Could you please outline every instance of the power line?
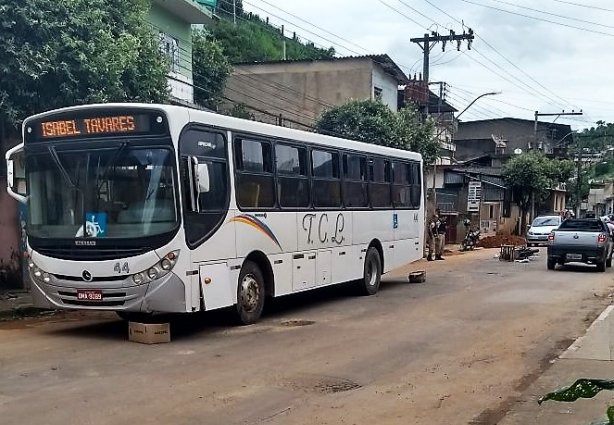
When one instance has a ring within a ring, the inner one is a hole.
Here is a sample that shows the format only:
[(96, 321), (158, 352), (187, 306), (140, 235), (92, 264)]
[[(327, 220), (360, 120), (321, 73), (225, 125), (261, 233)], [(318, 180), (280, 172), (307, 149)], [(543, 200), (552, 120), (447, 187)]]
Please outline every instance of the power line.
[[(276, 8), (280, 11), (299, 20), (300, 21), (320, 30), (347, 43), (365, 51), (370, 52), (369, 50), (353, 42), (333, 33), (306, 20), (297, 15), (287, 11), (264, 0), (258, 0), (263, 3)], [(250, 3), (244, 2), (248, 5)]]
[(587, 8), (597, 10), (610, 12), (614, 13), (614, 10), (602, 7), (581, 4), (569, 1), (559, 0), (551, 0), (553, 1), (564, 4)]
[[(307, 100), (312, 102), (317, 103), (326, 108), (332, 107), (333, 105), (320, 99), (299, 91), (291, 87), (275, 82), (269, 82), (261, 78), (257, 78), (259, 82), (272, 88), (301, 95)], [(234, 74), (234, 76), (249, 78), (256, 81), (255, 77), (262, 77), (260, 74), (254, 73), (247, 70), (243, 69), (244, 74)], [(189, 68), (179, 63), (178, 67), (190, 72), (197, 77), (202, 78), (211, 82), (211, 80), (204, 76), (193, 71), (193, 67)], [(184, 58), (191, 57), (188, 50), (179, 46), (180, 55), (183, 52)], [(291, 104), (299, 108), (301, 108), (287, 98), (276, 95), (277, 96)]]
[[(537, 80), (524, 70), (517, 65), (511, 60), (509, 59), (493, 46), (486, 40), (478, 34), (476, 34), (476, 37), (513, 67), (519, 71), (528, 78), (540, 87), (563, 102), (564, 103), (569, 104), (569, 102), (552, 91)], [(464, 22), (459, 20), (444, 10), (437, 6), (430, 0), (423, 0), (427, 3), (444, 14), (458, 23), (464, 26)]]
[[(343, 48), (343, 49), (352, 53), (356, 55), (361, 55), (361, 53), (333, 41), (325, 37), (288, 20), (277, 15), (276, 15), (269, 11), (261, 7), (252, 4), (248, 2), (244, 1), (243, 3), (267, 13), (272, 16), (285, 22), (289, 23), (298, 28), (321, 39), (338, 46)], [(231, 2), (224, 0), (220, 0), (223, 2), (228, 4), (232, 4)]]
[(587, 32), (592, 33), (614, 37), (614, 34), (600, 31), (563, 23), (547, 19), (524, 14), (503, 9), (492, 6), (479, 3), (469, 0), (460, 0), (466, 3), (475, 5), (495, 10), (506, 13), (523, 17), (556, 25), (579, 30)]
[[(276, 99), (280, 99), (289, 105), (289, 107), (285, 107), (277, 105), (274, 105), (256, 97), (251, 96), (227, 85), (225, 89), (245, 96), (245, 97), (256, 101), (273, 108), (295, 116), (296, 117), (312, 121), (314, 118), (304, 114), (301, 106), (296, 104), (291, 100), (285, 97), (279, 95), (279, 93), (274, 93), (273, 95)], [(216, 84), (209, 77), (192, 72), (193, 76), (204, 79), (209, 84)], [(185, 81), (169, 76), (170, 79), (174, 80), (193, 87), (198, 87), (193, 83), (189, 83)], [(190, 69), (180, 64), (179, 67), (187, 71), (190, 71)], [(199, 90), (206, 92), (206, 89), (200, 87)], [(263, 94), (268, 92), (262, 90)]]
[(380, 3), (384, 5), (390, 9), (403, 16), (410, 21), (427, 31), (429, 30), (426, 26), (422, 24), (405, 14), (398, 9), (386, 3), (382, 0), (378, 0)]
[(511, 6), (547, 15), (569, 20), (589, 24), (606, 28), (614, 29), (614, 26), (608, 25), (586, 20), (553, 13), (533, 8), (526, 6), (517, 5), (513, 3), (508, 2), (504, 0), (489, 0), (494, 2)]
[(431, 64), (432, 67), (445, 65), (455, 61), (461, 57), (463, 55), (464, 51), (460, 51), (455, 57), (447, 61)]
[[(483, 57), (512, 78), (527, 87), (528, 91), (519, 86), (515, 81), (512, 81), (488, 67), (473, 57), (469, 56), (470, 59), (475, 61), (496, 75), (531, 95), (534, 96), (538, 95), (544, 99), (549, 103), (556, 105), (558, 102), (549, 96), (542, 93), (520, 79), (480, 52), (476, 50), (477, 54)], [(416, 9), (408, 5), (401, 0), (397, 0), (411, 9), (411, 10), (416, 11)], [(445, 12), (444, 13), (459, 23), (457, 19)], [(429, 18), (438, 25), (441, 25), (435, 19)], [(464, 23), (460, 22), (464, 27), (465, 27)], [(443, 12), (440, 8), (436, 7), (439, 10)], [(429, 4), (434, 5), (428, 1)], [(425, 17), (427, 15), (421, 14)], [(557, 106), (561, 108), (561, 105)]]

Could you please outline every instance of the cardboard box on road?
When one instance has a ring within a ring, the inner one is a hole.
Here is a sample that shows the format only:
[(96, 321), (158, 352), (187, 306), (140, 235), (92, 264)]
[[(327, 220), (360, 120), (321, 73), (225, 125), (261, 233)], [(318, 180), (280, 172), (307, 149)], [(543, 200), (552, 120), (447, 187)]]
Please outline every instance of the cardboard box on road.
[(147, 344), (170, 343), (170, 323), (158, 324), (146, 324), (133, 322), (129, 322), (129, 341)]

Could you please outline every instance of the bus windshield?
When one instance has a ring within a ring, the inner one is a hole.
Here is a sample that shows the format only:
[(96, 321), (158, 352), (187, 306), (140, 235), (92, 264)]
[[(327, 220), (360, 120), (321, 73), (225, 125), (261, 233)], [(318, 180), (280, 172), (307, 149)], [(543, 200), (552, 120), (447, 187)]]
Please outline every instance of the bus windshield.
[(27, 155), (28, 203), (27, 231), (29, 236), (43, 238), (75, 239), (82, 238), (115, 239), (134, 238), (157, 235), (172, 231), (177, 225), (178, 217), (175, 199), (176, 194), (172, 150), (160, 147), (130, 147), (125, 143), (112, 148), (88, 151), (76, 151), (56, 150), (50, 146), (47, 151)]

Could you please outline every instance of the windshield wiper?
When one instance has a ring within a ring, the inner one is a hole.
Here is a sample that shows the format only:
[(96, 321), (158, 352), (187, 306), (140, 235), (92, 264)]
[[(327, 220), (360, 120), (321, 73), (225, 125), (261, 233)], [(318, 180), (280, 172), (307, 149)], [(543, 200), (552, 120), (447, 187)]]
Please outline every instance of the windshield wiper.
[(56, 166), (60, 172), (63, 178), (67, 181), (71, 188), (79, 190), (78, 186), (71, 180), (70, 176), (67, 171), (62, 164), (60, 159), (54, 146), (50, 146), (48, 149), (53, 160)]
[(115, 152), (109, 163), (105, 165), (105, 170), (98, 183), (96, 186), (96, 193), (97, 195), (108, 176), (110, 169), (114, 167), (120, 155), (124, 150), (128, 144), (127, 142), (122, 142)]

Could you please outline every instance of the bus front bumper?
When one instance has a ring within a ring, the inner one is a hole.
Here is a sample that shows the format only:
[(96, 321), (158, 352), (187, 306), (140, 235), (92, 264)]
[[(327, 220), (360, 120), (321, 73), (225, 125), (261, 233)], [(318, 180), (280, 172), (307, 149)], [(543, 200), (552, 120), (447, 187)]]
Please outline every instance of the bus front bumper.
[[(138, 312), (151, 313), (155, 312), (166, 313), (186, 313), (186, 296), (185, 286), (181, 279), (172, 272), (161, 278), (142, 285), (128, 285), (124, 282), (105, 281), (91, 282), (80, 282), (52, 276), (49, 284), (35, 279), (31, 279), (32, 285), (31, 291), (34, 306), (47, 309), (84, 310), (96, 310)], [(89, 293), (102, 297), (98, 300), (88, 300), (83, 297)]]

